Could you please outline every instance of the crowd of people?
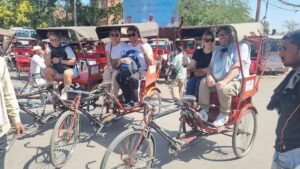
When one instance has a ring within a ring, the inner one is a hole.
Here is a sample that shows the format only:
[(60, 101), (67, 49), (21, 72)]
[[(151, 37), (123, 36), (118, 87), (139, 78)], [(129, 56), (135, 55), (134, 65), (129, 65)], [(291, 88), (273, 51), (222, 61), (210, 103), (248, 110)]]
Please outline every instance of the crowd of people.
[[(249, 76), (251, 46), (248, 42), (243, 40), (236, 42), (232, 31), (229, 27), (220, 27), (215, 35), (209, 31), (205, 32), (202, 37), (202, 47), (195, 50), (191, 59), (187, 58), (183, 49), (179, 46), (175, 48), (172, 58), (170, 58), (169, 67), (167, 73), (171, 80), (170, 85), (172, 98), (176, 102), (185, 95), (194, 95), (201, 109), (197, 114), (204, 121), (208, 121), (208, 116), (210, 104), (210, 92), (216, 92), (218, 96), (220, 105), (220, 113), (212, 124), (217, 127), (222, 126), (228, 122), (231, 109), (231, 102), (232, 96), (236, 96), (240, 93), (242, 85), (242, 77)], [(272, 169), (279, 169), (284, 166), (291, 169), (296, 166), (300, 166), (300, 137), (299, 132), (300, 108), (300, 31), (295, 31), (284, 36), (280, 55), (285, 66), (292, 67), (293, 69), (276, 89), (268, 106), (270, 110), (276, 109), (280, 114), (276, 131), (276, 142), (274, 159)], [(110, 41), (105, 46), (105, 51), (107, 59), (107, 65), (104, 71), (103, 78), (103, 82), (112, 82), (112, 93), (118, 98), (121, 89), (123, 96), (123, 103), (124, 107), (129, 107), (134, 106), (140, 101), (139, 94), (140, 80), (145, 79), (147, 68), (155, 63), (151, 46), (140, 38), (139, 32), (136, 28), (130, 27), (127, 30), (128, 44), (121, 41), (121, 33), (118, 29), (114, 29), (109, 32)], [(75, 53), (70, 46), (62, 44), (59, 36), (53, 32), (48, 32), (48, 38), (51, 45), (46, 44), (44, 51), (41, 46), (33, 46), (34, 55), (31, 60), (30, 75), (40, 84), (53, 81), (57, 78), (62, 78), (64, 83), (63, 93), (71, 91), (72, 79), (79, 77), (79, 71), (76, 65), (76, 60)], [(9, 130), (10, 124), (8, 117), (10, 117), (17, 130), (18, 134), (22, 134), (24, 129), (19, 116), (19, 109), (7, 67), (3, 66), (0, 69), (0, 113), (3, 113), (0, 117), (0, 169), (4, 168), (4, 163), (6, 139), (5, 133)], [(1, 65), (5, 65), (4, 59), (0, 58)], [(216, 38), (218, 38), (218, 45), (215, 45)]]

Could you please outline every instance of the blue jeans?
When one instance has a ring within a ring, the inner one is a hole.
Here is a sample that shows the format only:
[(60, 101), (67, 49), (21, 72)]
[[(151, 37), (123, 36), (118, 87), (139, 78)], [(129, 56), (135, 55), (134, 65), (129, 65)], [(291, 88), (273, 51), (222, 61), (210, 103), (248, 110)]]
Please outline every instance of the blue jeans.
[(199, 92), (199, 89), (201, 80), (203, 77), (204, 76), (200, 77), (195, 77), (195, 76), (191, 78), (190, 78), (187, 83), (186, 90), (186, 95), (192, 95), (196, 97), (198, 101)]
[(273, 158), (272, 169), (300, 169), (300, 148), (296, 148), (298, 149), (291, 150), (283, 153), (277, 152), (276, 151)]
[(7, 136), (6, 134), (1, 137), (0, 138), (0, 169), (4, 169), (5, 158), (7, 143)]

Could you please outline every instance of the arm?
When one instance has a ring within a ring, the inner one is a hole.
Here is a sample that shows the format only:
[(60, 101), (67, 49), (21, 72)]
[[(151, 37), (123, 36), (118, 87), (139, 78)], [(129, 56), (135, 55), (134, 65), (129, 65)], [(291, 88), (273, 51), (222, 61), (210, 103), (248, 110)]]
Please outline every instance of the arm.
[(238, 75), (240, 71), (240, 64), (238, 60), (231, 68), (229, 72), (226, 77), (222, 81), (226, 84)]
[(205, 76), (207, 73), (208, 68), (201, 68), (197, 69), (194, 73), (194, 74), (196, 77)]
[[(148, 44), (141, 44), (141, 51), (143, 52), (146, 62), (148, 66), (151, 65), (155, 64), (154, 63), (153, 52), (151, 46)], [(143, 45), (148, 45), (146, 46)]]
[(10, 76), (7, 69), (6, 64), (3, 64), (4, 66), (3, 82), (3, 92), (6, 110), (7, 110), (7, 113), (10, 118), (15, 126), (17, 134), (18, 135), (23, 134), (24, 132), (24, 126), (22, 125), (20, 117), (19, 112), (20, 111), (14, 88), (11, 81)]
[(214, 77), (212, 75), (212, 66), (211, 63), (207, 69), (207, 75), (206, 73), (207, 83), (210, 88), (211, 87), (215, 86), (216, 83)]
[(76, 64), (76, 58), (75, 54), (72, 49), (72, 48), (68, 46), (68, 47), (65, 48), (65, 51), (67, 55), (67, 58), (70, 60), (61, 60), (61, 63), (67, 65), (72, 66)]
[(50, 57), (51, 51), (48, 44), (45, 44), (45, 63), (46, 67), (51, 67), (52, 63), (51, 62), (51, 55)]
[(105, 52), (107, 59), (107, 67), (112, 67), (110, 55), (109, 51), (105, 50)]

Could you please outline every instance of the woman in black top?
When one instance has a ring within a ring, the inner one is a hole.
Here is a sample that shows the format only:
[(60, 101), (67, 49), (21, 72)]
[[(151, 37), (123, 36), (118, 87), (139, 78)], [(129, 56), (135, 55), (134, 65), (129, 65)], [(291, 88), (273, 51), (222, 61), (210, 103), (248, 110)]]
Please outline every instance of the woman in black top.
[(214, 44), (214, 36), (212, 32), (208, 31), (203, 34), (202, 41), (202, 46), (204, 46), (200, 49), (195, 50), (194, 54), (193, 52), (192, 60), (190, 68), (191, 74), (190, 78), (187, 83), (186, 94), (189, 95), (194, 95), (197, 99), (198, 100), (199, 91), (199, 87), (201, 79), (206, 76), (207, 68), (210, 63), (212, 55), (212, 51)]

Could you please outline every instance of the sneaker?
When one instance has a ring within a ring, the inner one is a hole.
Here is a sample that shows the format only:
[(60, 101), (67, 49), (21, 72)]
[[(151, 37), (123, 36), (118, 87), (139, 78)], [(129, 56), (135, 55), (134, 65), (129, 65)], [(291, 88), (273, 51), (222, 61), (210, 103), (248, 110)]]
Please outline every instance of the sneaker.
[(218, 115), (216, 119), (213, 123), (214, 126), (219, 127), (224, 125), (228, 122), (229, 118), (229, 116), (227, 115), (225, 115), (221, 113), (221, 114)]
[(199, 116), (201, 120), (206, 121), (208, 121), (208, 115), (206, 111), (202, 110), (198, 113), (198, 117)]
[(63, 88), (61, 94), (60, 98), (63, 100), (67, 100), (67, 93), (72, 90), (71, 89), (70, 87), (65, 88), (67, 87)]

